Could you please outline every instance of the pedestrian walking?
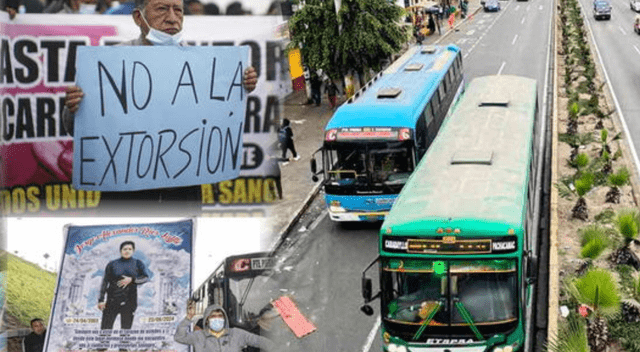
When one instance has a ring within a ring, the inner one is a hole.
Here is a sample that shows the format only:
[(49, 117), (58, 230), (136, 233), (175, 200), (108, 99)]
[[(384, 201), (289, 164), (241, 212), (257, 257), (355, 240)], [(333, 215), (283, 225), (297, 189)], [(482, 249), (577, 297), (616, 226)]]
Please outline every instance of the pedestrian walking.
[(282, 165), (286, 165), (288, 163), (288, 159), (286, 156), (287, 150), (291, 150), (292, 154), (293, 154), (294, 160), (299, 160), (300, 156), (296, 152), (293, 140), (293, 133), (291, 128), (289, 119), (285, 118), (280, 129), (278, 133), (278, 139), (281, 145), (282, 153), (282, 159), (286, 162)]
[(316, 105), (316, 106), (320, 106), (321, 102), (321, 90), (322, 82), (319, 77), (315, 74), (313, 74), (311, 78), (311, 85), (312, 101), (314, 101)]
[(436, 26), (435, 21), (433, 17), (433, 14), (429, 14), (428, 25), (429, 32), (432, 34), (436, 32), (435, 31)]
[(337, 105), (337, 97), (338, 89), (333, 80), (329, 79), (326, 84), (325, 86), (325, 90), (327, 94), (330, 105), (334, 111)]

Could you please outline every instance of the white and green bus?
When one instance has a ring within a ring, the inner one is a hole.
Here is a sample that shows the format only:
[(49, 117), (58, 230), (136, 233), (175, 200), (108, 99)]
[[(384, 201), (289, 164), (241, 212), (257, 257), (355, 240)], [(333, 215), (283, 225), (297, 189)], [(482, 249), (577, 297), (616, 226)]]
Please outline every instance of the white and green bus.
[[(369, 315), (374, 311), (367, 303), (380, 296), (381, 308), (383, 350), (391, 352), (423, 351), (438, 352), (503, 352), (522, 351), (530, 328), (532, 303), (537, 269), (537, 240), (544, 147), (541, 137), (543, 131), (538, 119), (536, 80), (513, 76), (488, 76), (474, 79), (468, 86), (458, 105), (404, 187), (381, 228), (378, 259), (363, 272), (362, 287), (365, 304), (362, 310)], [(372, 298), (372, 281), (365, 276), (367, 270), (378, 262), (380, 293)]]

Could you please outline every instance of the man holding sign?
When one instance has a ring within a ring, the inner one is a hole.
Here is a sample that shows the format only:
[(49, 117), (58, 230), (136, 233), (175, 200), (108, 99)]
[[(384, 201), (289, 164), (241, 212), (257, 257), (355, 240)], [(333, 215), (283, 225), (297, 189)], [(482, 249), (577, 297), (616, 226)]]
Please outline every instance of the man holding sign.
[[(126, 46), (183, 46), (180, 40), (181, 38), (183, 19), (183, 0), (136, 0), (136, 7), (133, 13), (134, 20), (141, 30), (141, 35), (136, 39), (120, 44)], [(189, 132), (186, 136), (176, 137), (175, 132), (171, 131), (173, 134), (173, 142), (170, 143), (174, 150), (180, 149), (184, 158), (188, 157), (188, 162), (186, 162), (184, 168), (180, 170), (173, 170), (173, 173), (168, 172), (163, 158), (170, 147), (164, 147), (167, 149), (161, 149), (163, 133), (171, 137), (166, 133), (166, 129), (158, 132), (159, 140), (156, 140), (158, 147), (156, 155), (154, 155), (153, 148), (153, 140), (149, 139), (151, 144), (152, 156), (148, 158), (150, 164), (155, 158), (155, 169), (148, 173), (149, 175), (153, 174), (154, 181), (159, 170), (167, 175), (167, 182), (171, 182), (180, 175), (185, 176), (188, 172), (183, 172), (188, 166), (195, 170), (196, 161), (192, 162), (192, 155), (194, 160), (197, 159), (197, 170), (198, 176), (201, 172), (201, 168), (205, 171), (208, 167), (209, 171), (218, 169), (217, 164), (213, 163), (215, 167), (209, 168), (209, 153), (211, 151), (212, 135), (215, 137), (217, 132), (222, 136), (221, 129), (215, 130), (218, 127), (212, 127), (208, 134), (208, 143), (209, 149), (205, 149), (207, 145), (205, 134), (205, 126), (200, 126), (202, 130), (202, 137), (200, 137), (201, 132)], [(178, 200), (187, 200), (196, 203), (200, 203), (200, 186), (169, 188), (165, 185), (161, 187), (157, 186), (144, 187), (138, 186), (130, 186), (129, 190), (152, 188), (161, 188), (151, 191), (147, 190), (131, 192), (105, 193), (102, 194), (102, 199), (133, 200), (149, 200), (153, 201)], [(119, 147), (121, 152), (128, 146), (130, 150), (128, 139), (121, 143), (123, 134), (130, 138), (131, 147), (136, 136), (132, 134), (137, 132), (120, 133), (120, 139), (112, 142), (110, 145), (103, 136), (106, 151), (111, 159), (104, 169), (104, 174), (100, 168), (100, 173), (96, 179), (102, 183), (106, 177), (113, 175), (114, 183), (122, 185), (122, 175), (116, 175), (116, 165), (114, 159)], [(74, 129), (74, 117), (76, 112), (81, 109), (84, 93), (80, 87), (76, 86), (67, 88), (65, 102), (65, 107), (62, 118), (68, 132), (73, 133)], [(182, 96), (186, 96), (193, 88), (193, 95), (197, 102), (197, 96), (195, 90), (195, 80), (191, 74), (191, 68), (184, 66), (171, 103)], [(85, 156), (74, 159), (74, 170), (81, 170), (80, 175), (82, 174), (82, 170), (90, 170), (97, 167), (99, 160)], [(254, 67), (248, 67), (244, 72), (242, 84), (249, 93), (254, 90), (257, 82), (257, 75)], [(191, 142), (196, 140), (199, 136), (200, 152), (188, 153), (183, 148), (183, 142)], [(132, 164), (135, 169), (136, 156), (130, 153), (127, 166), (118, 165), (118, 169), (121, 174), (126, 167), (126, 176), (128, 180), (130, 174), (128, 170)], [(107, 69), (103, 69), (106, 73), (104, 81), (110, 83), (117, 95), (118, 94), (117, 87)], [(140, 159), (143, 155), (143, 150), (147, 136), (142, 141), (137, 159), (138, 173), (140, 177), (140, 168), (141, 163)], [(76, 186), (76, 188), (85, 189), (104, 190), (99, 188), (82, 188), (88, 184), (93, 185), (96, 181), (91, 179), (94, 183), (80, 183), (80, 187)], [(214, 70), (211, 76), (211, 90), (213, 94), (213, 86), (215, 71), (215, 60), (213, 64)], [(133, 104), (140, 110), (139, 106), (136, 103), (136, 94), (132, 90)], [(133, 63), (134, 76), (136, 67), (140, 68), (139, 61)], [(100, 138), (94, 137), (95, 141), (89, 141), (97, 145), (101, 142)], [(124, 97), (125, 92), (124, 80), (122, 81), (121, 92)], [(125, 103), (123, 107), (126, 115), (126, 97), (122, 98), (119, 94), (118, 97), (120, 100), (125, 99)], [(112, 72), (116, 78), (119, 84), (119, 73)], [(149, 102), (151, 94), (149, 91), (145, 105)], [(220, 99), (211, 94), (211, 99)], [(76, 183), (76, 177), (83, 177), (75, 175), (74, 180), (74, 186)], [(124, 60), (122, 62), (123, 76), (124, 74)], [(100, 90), (100, 98), (102, 99), (103, 90)], [(145, 159), (142, 163), (142, 169), (144, 170)], [(83, 145), (82, 143), (76, 147), (80, 149)], [(77, 66), (81, 66), (84, 62), (79, 62)], [(202, 125), (206, 125), (206, 121), (202, 120)], [(221, 169), (224, 170), (224, 158)], [(102, 110), (104, 117), (104, 100)], [(196, 78), (200, 72), (195, 72)], [(129, 121), (134, 121), (138, 118), (133, 118)], [(133, 170), (130, 175), (136, 175)], [(233, 81), (229, 91), (233, 88)], [(79, 161), (84, 162), (84, 167)], [(137, 93), (141, 96), (145, 93)], [(79, 77), (80, 80), (86, 77)], [(89, 145), (88, 141), (84, 146)], [(139, 68), (138, 72), (143, 72)], [(99, 79), (104, 79), (101, 75)], [(109, 83), (104, 83), (107, 87)], [(95, 101), (90, 104), (95, 105)], [(77, 164), (81, 164), (80, 169)], [(102, 180), (100, 180), (100, 175), (102, 175)], [(133, 85), (133, 76), (131, 82)], [(206, 157), (205, 161), (201, 160)], [(169, 143), (165, 141), (165, 145)]]

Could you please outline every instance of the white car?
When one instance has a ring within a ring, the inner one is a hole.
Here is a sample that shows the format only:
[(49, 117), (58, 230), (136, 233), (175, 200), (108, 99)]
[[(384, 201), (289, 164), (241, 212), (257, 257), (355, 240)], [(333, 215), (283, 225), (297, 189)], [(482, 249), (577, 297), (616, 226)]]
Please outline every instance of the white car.
[(640, 0), (630, 0), (630, 6), (631, 10), (635, 11), (636, 12), (640, 12)]

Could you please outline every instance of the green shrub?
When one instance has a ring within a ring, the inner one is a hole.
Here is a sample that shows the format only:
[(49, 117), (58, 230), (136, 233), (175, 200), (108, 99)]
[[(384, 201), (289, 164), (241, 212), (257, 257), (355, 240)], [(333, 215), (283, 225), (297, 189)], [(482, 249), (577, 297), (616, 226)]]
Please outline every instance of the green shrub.
[(620, 311), (620, 297), (619, 290), (611, 273), (601, 268), (595, 268), (589, 270), (584, 276), (574, 279), (573, 283), (575, 287), (578, 301), (591, 307), (599, 314), (603, 316), (610, 316)]
[(586, 327), (582, 319), (571, 319), (566, 324), (562, 324), (556, 338), (548, 341), (545, 347), (546, 351), (551, 352), (589, 352), (590, 350), (588, 344)]
[(640, 226), (640, 222), (638, 212), (634, 209), (625, 209), (620, 211), (619, 211), (615, 219), (615, 224), (618, 231), (623, 237), (626, 243), (629, 243), (637, 237)]

